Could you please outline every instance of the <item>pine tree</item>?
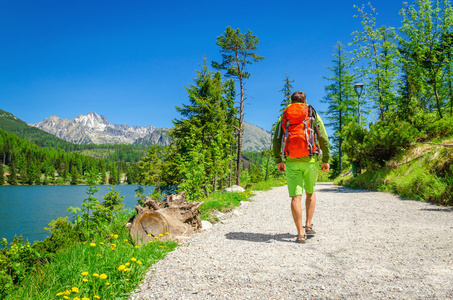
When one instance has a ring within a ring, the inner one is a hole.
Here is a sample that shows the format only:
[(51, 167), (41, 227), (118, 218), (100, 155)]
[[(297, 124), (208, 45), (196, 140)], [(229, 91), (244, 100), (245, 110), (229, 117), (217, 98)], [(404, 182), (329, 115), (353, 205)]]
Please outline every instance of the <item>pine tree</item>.
[(289, 75), (285, 74), (285, 77), (287, 77), (283, 80), (285, 84), (284, 83), (284, 87), (278, 92), (282, 92), (284, 96), (280, 106), (281, 106), (280, 112), (283, 112), (287, 106), (291, 103), (291, 96), (293, 93), (292, 89), (295, 88), (290, 84), (294, 82), (294, 80), (290, 80), (289, 77)]
[(0, 162), (0, 185), (4, 185), (5, 180), (4, 179), (4, 166), (2, 162)]
[(17, 171), (15, 159), (15, 156), (11, 156), (11, 159), (9, 167), (9, 171), (10, 175), (8, 177), (8, 183), (11, 185), (17, 185), (18, 183), (17, 175)]
[(236, 112), (234, 105), (234, 83), (231, 79), (223, 83), (220, 72), (210, 72), (205, 61), (202, 70), (197, 72), (197, 76), (194, 80), (194, 84), (186, 88), (189, 99), (189, 103), (176, 108), (183, 118), (173, 120), (174, 127), (170, 134), (175, 146), (171, 155), (167, 155), (168, 160), (163, 165), (170, 164), (178, 169), (177, 181), (181, 189), (187, 190), (189, 198), (193, 199), (200, 196), (202, 191), (205, 196), (218, 188), (220, 182), (226, 179), (232, 156), (230, 151), (236, 142), (233, 133), (237, 127)]
[(326, 124), (334, 129), (333, 146), (337, 149), (339, 158), (339, 172), (341, 173), (343, 168), (342, 161), (342, 143), (344, 138), (342, 130), (344, 126), (348, 124), (354, 117), (355, 108), (357, 107), (355, 99), (356, 99), (353, 88), (353, 84), (355, 76), (350, 73), (351, 62), (346, 51), (344, 49), (342, 44), (338, 42), (335, 49), (334, 59), (332, 60), (333, 66), (327, 68), (334, 74), (330, 77), (324, 78), (330, 82), (330, 83), (325, 89), (326, 94), (322, 102), (329, 104), (328, 109), (325, 113), (328, 115)]
[(77, 185), (79, 181), (79, 176), (78, 171), (76, 167), (73, 167), (71, 173), (71, 185)]
[(241, 165), (242, 155), (242, 145), (243, 125), (245, 93), (244, 92), (244, 81), (250, 77), (251, 73), (245, 70), (247, 65), (259, 62), (265, 58), (258, 55), (255, 52), (258, 48), (259, 39), (249, 30), (244, 34), (240, 32), (240, 29), (233, 30), (229, 25), (223, 34), (217, 37), (216, 44), (221, 47), (222, 63), (212, 62), (212, 66), (217, 69), (226, 71), (225, 77), (235, 78), (239, 81), (240, 89), (239, 116), (239, 121), (237, 131), (238, 136), (237, 157), (237, 165), (236, 184), (240, 184)]

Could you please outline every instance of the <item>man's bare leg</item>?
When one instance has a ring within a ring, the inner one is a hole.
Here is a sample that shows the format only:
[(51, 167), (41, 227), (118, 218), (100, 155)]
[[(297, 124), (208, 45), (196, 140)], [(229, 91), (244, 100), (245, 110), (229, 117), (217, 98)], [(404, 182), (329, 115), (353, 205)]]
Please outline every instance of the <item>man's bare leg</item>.
[(302, 210), (301, 203), (302, 197), (301, 195), (297, 195), (292, 197), (291, 206), (291, 210), (295, 225), (296, 225), (297, 233), (299, 235), (303, 235), (305, 234), (302, 223)]
[(310, 194), (306, 192), (306, 200), (305, 204), (306, 210), (306, 225), (308, 226), (312, 225), (312, 219), (313, 217), (316, 204), (316, 198), (315, 193)]

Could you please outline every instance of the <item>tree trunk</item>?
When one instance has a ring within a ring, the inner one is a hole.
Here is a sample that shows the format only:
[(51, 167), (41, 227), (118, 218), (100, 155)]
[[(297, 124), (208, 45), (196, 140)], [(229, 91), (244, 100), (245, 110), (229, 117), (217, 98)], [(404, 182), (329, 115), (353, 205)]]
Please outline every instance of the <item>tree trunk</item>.
[(238, 139), (238, 143), (237, 164), (237, 176), (236, 183), (239, 187), (240, 183), (241, 169), (242, 153), (242, 149), (243, 119), (243, 111), (244, 97), (244, 93), (242, 77), (240, 79), (240, 91), (241, 95), (240, 104), (240, 115), (239, 122)]
[(441, 107), (439, 96), (438, 92), (437, 87), (436, 81), (434, 81), (434, 83), (433, 88), (435, 93), (436, 101), (437, 106), (440, 118), (442, 119), (443, 117)]
[(169, 195), (165, 201), (158, 201), (154, 200), (150, 197), (146, 197), (144, 207), (140, 206), (136, 206), (137, 215), (130, 220), (129, 232), (135, 244), (140, 245), (159, 239), (165, 239), (173, 235), (178, 235), (189, 234), (201, 229), (201, 221), (197, 209), (205, 202), (188, 202), (185, 198), (185, 192)]

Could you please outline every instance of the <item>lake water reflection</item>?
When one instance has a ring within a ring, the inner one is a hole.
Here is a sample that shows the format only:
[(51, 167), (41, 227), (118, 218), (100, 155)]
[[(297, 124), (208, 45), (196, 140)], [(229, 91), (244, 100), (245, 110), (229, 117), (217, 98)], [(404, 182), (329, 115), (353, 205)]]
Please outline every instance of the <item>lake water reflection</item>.
[[(48, 226), (49, 222), (58, 218), (67, 216), (71, 218), (72, 214), (66, 210), (69, 206), (80, 207), (82, 202), (87, 196), (87, 186), (77, 185), (79, 186), (0, 186), (0, 239), (4, 237), (11, 242), (15, 234), (19, 236), (20, 234), (31, 242), (38, 240), (44, 240), (50, 233), (43, 228)], [(120, 191), (120, 196), (125, 196), (122, 203), (125, 203), (125, 208), (133, 208), (137, 203), (137, 198), (135, 198), (135, 191), (138, 185), (119, 185), (114, 187)], [(103, 201), (103, 197), (108, 191), (108, 186), (100, 186), (100, 191), (94, 195), (99, 201)], [(152, 191), (152, 187), (147, 187), (146, 192), (147, 196)]]

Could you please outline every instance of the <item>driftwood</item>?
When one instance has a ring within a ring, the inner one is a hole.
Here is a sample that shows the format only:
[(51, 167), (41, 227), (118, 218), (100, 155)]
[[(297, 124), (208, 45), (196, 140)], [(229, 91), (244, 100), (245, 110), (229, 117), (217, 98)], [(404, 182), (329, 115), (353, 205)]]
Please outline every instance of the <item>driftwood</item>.
[(157, 236), (160, 240), (165, 239), (172, 235), (181, 235), (193, 233), (202, 227), (200, 218), (199, 218), (197, 209), (205, 202), (188, 202), (185, 198), (185, 192), (178, 194), (174, 194), (167, 196), (165, 201), (158, 201), (154, 200), (150, 197), (145, 198), (144, 207), (140, 206), (135, 207), (137, 214), (133, 219), (129, 220), (132, 224), (128, 229), (135, 243), (139, 245), (154, 240)]

